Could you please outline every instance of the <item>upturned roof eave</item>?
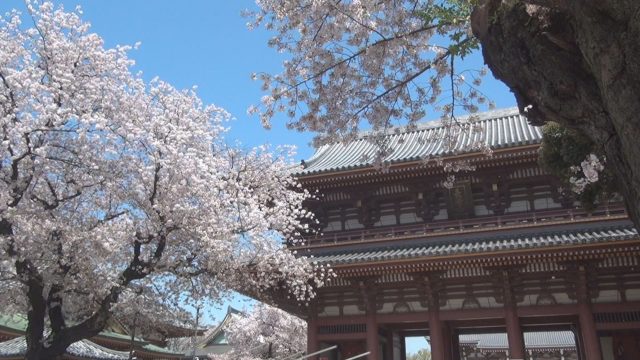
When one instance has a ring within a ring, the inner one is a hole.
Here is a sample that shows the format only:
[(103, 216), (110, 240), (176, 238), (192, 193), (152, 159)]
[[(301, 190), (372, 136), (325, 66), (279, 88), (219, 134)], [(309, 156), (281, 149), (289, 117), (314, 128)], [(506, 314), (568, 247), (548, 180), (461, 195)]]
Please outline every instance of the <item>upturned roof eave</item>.
[[(372, 175), (378, 176), (379, 171), (375, 166), (369, 165), (358, 166), (305, 173), (298, 173), (293, 175), (301, 182), (308, 182), (325, 178), (346, 177), (357, 175), (363, 176)], [(412, 159), (387, 163), (389, 171), (405, 170), (409, 171), (424, 168), (436, 168), (437, 164), (425, 164), (425, 161), (421, 159)], [(511, 153), (519, 153), (525, 151), (538, 149), (542, 143), (539, 142), (529, 144), (525, 144), (512, 147), (505, 147), (492, 150), (494, 155), (501, 155)], [(482, 152), (477, 151), (473, 152), (447, 155), (443, 156), (443, 160), (490, 160), (494, 157), (483, 154)]]
[(640, 237), (629, 240), (608, 241), (603, 243), (585, 244), (581, 245), (549, 246), (528, 249), (502, 250), (475, 253), (436, 255), (424, 256), (412, 258), (382, 260), (378, 261), (370, 261), (330, 264), (331, 268), (335, 271), (347, 270), (371, 267), (381, 267), (429, 263), (430, 264), (448, 263), (452, 261), (469, 260), (474, 260), (487, 258), (534, 255), (539, 256), (560, 251), (571, 250), (571, 251), (584, 250), (614, 250), (613, 244), (617, 247), (632, 245), (640, 247)]

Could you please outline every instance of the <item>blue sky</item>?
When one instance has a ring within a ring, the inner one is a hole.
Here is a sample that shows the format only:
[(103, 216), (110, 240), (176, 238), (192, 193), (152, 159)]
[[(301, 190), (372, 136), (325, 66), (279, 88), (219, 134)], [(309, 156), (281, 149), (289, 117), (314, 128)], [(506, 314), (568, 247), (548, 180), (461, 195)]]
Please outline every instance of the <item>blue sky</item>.
[[(263, 94), (260, 90), (260, 84), (249, 79), (252, 72), (278, 72), (285, 56), (266, 46), (270, 34), (263, 30), (248, 31), (245, 24), (248, 20), (240, 16), (241, 10), (255, 8), (254, 0), (192, 0), (188, 1), (158, 0), (55, 0), (55, 4), (63, 4), (69, 10), (79, 5), (83, 8), (84, 19), (92, 23), (92, 30), (103, 37), (107, 47), (142, 42), (141, 47), (129, 55), (137, 61), (136, 69), (143, 71), (146, 80), (157, 76), (179, 88), (189, 88), (197, 84), (199, 96), (207, 103), (213, 103), (226, 109), (237, 119), (230, 123), (231, 130), (227, 137), (228, 142), (239, 141), (246, 146), (254, 146), (266, 143), (275, 145), (292, 144), (298, 147), (297, 160), (310, 157), (314, 151), (309, 145), (312, 134), (287, 131), (284, 126), (285, 116), (275, 118), (271, 131), (263, 130), (257, 118), (246, 116), (246, 109), (252, 104), (256, 104)], [(482, 90), (500, 107), (515, 106), (515, 101), (504, 85), (489, 76), (483, 82)], [(1, 0), (0, 14), (13, 8), (24, 9), (24, 0)], [(476, 54), (463, 66), (477, 68), (482, 64), (480, 55)], [(223, 304), (220, 310), (214, 311), (214, 318), (206, 318), (209, 322), (222, 320), (227, 307)], [(247, 307), (247, 302), (235, 297), (232, 304), (238, 308)]]

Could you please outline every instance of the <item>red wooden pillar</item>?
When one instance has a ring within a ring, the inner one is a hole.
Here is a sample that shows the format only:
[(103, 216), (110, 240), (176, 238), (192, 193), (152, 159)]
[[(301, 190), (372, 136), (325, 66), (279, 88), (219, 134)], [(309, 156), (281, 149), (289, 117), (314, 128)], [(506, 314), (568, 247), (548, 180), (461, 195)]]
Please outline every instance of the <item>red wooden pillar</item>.
[(437, 273), (431, 273), (424, 278), (425, 284), (426, 298), (428, 306), (428, 321), (430, 341), (431, 353), (432, 360), (445, 360), (445, 342), (443, 324), (440, 319), (439, 309), (440, 307), (439, 294), (439, 290), (441, 287), (441, 274)]
[(509, 349), (509, 359), (514, 360), (525, 360), (525, 347), (523, 334), (521, 328), (519, 319), (517, 314), (516, 301), (514, 297), (512, 285), (512, 274), (510, 270), (505, 270), (502, 272), (505, 317), (505, 323)]
[(453, 346), (452, 341), (451, 330), (449, 324), (445, 321), (446, 322), (442, 322), (443, 336), (443, 344), (444, 358), (447, 360), (451, 360), (453, 355), (452, 354), (453, 349), (452, 348)]
[(505, 305), (505, 322), (508, 340), (509, 350), (509, 359), (514, 360), (525, 360), (525, 349), (522, 331), (521, 330), (519, 318), (518, 318), (515, 304), (512, 303), (512, 301), (508, 301)]
[(588, 290), (587, 275), (583, 266), (580, 266), (578, 273), (578, 283), (577, 290), (578, 309), (580, 332), (584, 349), (585, 356), (585, 360), (602, 360), (600, 345), (600, 341), (597, 332), (591, 309), (590, 298)]
[(370, 353), (368, 357), (369, 360), (379, 360), (379, 345), (378, 326), (376, 316), (376, 308), (375, 297), (372, 293), (368, 295), (366, 310), (366, 343), (367, 349)]
[[(319, 350), (318, 333), (317, 318), (317, 314), (316, 309), (313, 305), (310, 309), (309, 316), (307, 320), (307, 354), (315, 352)], [(315, 356), (308, 359), (311, 360), (315, 360)]]
[(435, 307), (429, 310), (428, 316), (429, 328), (430, 341), (431, 351), (432, 360), (445, 360), (445, 350), (444, 352), (445, 343), (442, 323), (440, 319), (439, 313), (439, 309)]

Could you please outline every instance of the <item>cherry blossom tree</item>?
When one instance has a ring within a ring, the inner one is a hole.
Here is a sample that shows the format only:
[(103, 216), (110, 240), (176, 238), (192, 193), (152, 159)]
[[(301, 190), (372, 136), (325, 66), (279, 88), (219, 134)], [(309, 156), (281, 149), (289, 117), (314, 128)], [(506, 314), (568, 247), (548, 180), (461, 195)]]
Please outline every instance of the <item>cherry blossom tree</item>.
[(27, 312), (28, 326), (26, 333), (28, 359), (50, 359), (59, 356), (72, 343), (98, 334), (115, 311), (131, 313), (139, 293), (177, 307), (187, 299), (216, 301), (230, 289), (256, 294), (266, 289), (279, 289), (302, 302), (313, 296), (313, 287), (321, 286), (325, 271), (283, 249), (282, 241), (297, 241), (303, 228), (302, 221), (310, 216), (300, 205), (308, 196), (290, 175), (295, 170), (286, 150), (274, 155), (265, 148), (242, 151), (225, 145), (223, 137), (226, 112), (217, 106), (203, 104), (193, 90), (178, 90), (158, 79), (146, 83), (140, 75), (131, 74), (130, 47), (104, 48), (102, 39), (80, 17), (80, 10), (69, 12), (45, 2), (39, 5), (28, 1), (28, 25), (21, 24), (24, 17), (15, 11), (0, 19), (0, 210), (0, 273), (3, 309)]
[[(455, 140), (461, 132), (472, 130), (471, 121), (465, 122), (455, 116), (459, 109), (471, 114), (489, 100), (478, 89), (483, 71), (457, 71), (455, 63), (477, 48), (477, 40), (470, 32), (469, 15), (472, 8), (467, 1), (451, 1), (451, 6), (411, 0), (398, 1), (258, 0), (259, 10), (246, 15), (252, 16), (251, 28), (262, 25), (276, 33), (268, 44), (292, 56), (285, 62), (283, 73), (275, 75), (261, 73), (253, 76), (263, 82), (263, 89), (267, 91), (260, 104), (249, 109), (249, 113), (258, 113), (264, 125), (268, 127), (270, 120), (277, 111), (285, 111), (290, 118), (289, 127), (301, 131), (307, 130), (317, 132), (316, 144), (320, 144), (337, 140), (348, 141), (357, 136), (361, 120), (367, 121), (374, 133), (382, 135), (394, 124), (404, 124), (410, 128), (426, 116), (426, 105), (432, 105), (440, 110), (446, 132), (443, 137), (445, 147), (455, 147)], [(381, 156), (388, 149), (380, 142)], [(484, 144), (470, 144), (470, 148), (479, 147)]]
[[(363, 120), (377, 133), (383, 133), (394, 123), (406, 124), (410, 128), (424, 116), (427, 108), (432, 106), (441, 113), (445, 131), (441, 137), (445, 148), (456, 142), (460, 133), (472, 129), (473, 125), (456, 120), (455, 109), (472, 112), (488, 100), (478, 88), (478, 74), (459, 72), (458, 60), (481, 45), (484, 60), (495, 76), (511, 88), (520, 108), (532, 124), (539, 125), (552, 121), (586, 135), (600, 149), (615, 174), (632, 220), (640, 227), (640, 148), (636, 145), (639, 136), (640, 90), (640, 48), (637, 39), (640, 35), (640, 4), (634, 0), (522, 0), (516, 1), (494, 0), (257, 0), (259, 9), (253, 12), (250, 27), (262, 25), (275, 34), (268, 44), (291, 57), (284, 63), (284, 71), (278, 75), (256, 74), (267, 92), (260, 105), (249, 110), (258, 113), (266, 126), (277, 111), (284, 111), (291, 117), (290, 128), (319, 132), (318, 142), (353, 139)], [(382, 136), (370, 136), (379, 145), (381, 156), (389, 152)]]
[(282, 358), (304, 352), (306, 348), (306, 339), (307, 327), (306, 322), (281, 310), (263, 303), (258, 303), (247, 316), (239, 316), (229, 323), (225, 329), (225, 335), (232, 348), (230, 352), (220, 355), (213, 355), (216, 360), (252, 359), (265, 359)]

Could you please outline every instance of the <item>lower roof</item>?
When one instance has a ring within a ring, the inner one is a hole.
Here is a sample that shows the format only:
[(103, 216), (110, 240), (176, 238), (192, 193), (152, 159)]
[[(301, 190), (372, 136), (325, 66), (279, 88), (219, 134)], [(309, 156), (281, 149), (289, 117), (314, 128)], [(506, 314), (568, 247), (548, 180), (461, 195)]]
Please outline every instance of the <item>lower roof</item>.
[[(127, 352), (113, 350), (103, 347), (85, 339), (70, 345), (67, 349), (66, 353), (73, 356), (81, 359), (104, 360), (124, 360), (129, 359), (129, 353)], [(27, 346), (25, 337), (19, 337), (0, 343), (0, 358), (11, 358), (24, 356), (27, 350)]]
[[(0, 314), (0, 330), (6, 330), (20, 334), (24, 334), (26, 330), (28, 323), (26, 316), (22, 314)], [(159, 346), (157, 346), (143, 339), (135, 337), (136, 351), (143, 351), (151, 353), (164, 354), (171, 356), (180, 356), (181, 354)], [(131, 336), (126, 334), (121, 334), (106, 330), (99, 333), (95, 338), (111, 340), (118, 342), (131, 342)], [(10, 356), (8, 355), (4, 356), (1, 347), (6, 343), (0, 343), (0, 358)], [(86, 340), (80, 342), (87, 341), (91, 344), (110, 351), (113, 350), (101, 347), (90, 341)], [(10, 341), (16, 340), (15, 338)], [(128, 360), (128, 352), (127, 355)]]
[(370, 249), (360, 251), (355, 250), (332, 252), (327, 252), (309, 259), (319, 263), (335, 265), (346, 264), (352, 264), (365, 262), (388, 261), (465, 254), (475, 254), (502, 251), (508, 251), (541, 248), (551, 248), (555, 246), (564, 246), (601, 243), (625, 240), (638, 239), (638, 232), (633, 226), (627, 225), (620, 226), (604, 226), (562, 231), (550, 231), (535, 233), (510, 235), (468, 239), (461, 241), (453, 240), (445, 243), (419, 244), (404, 245)]

